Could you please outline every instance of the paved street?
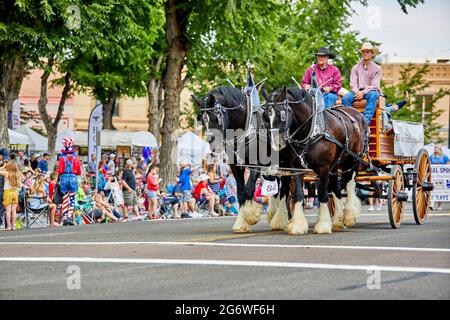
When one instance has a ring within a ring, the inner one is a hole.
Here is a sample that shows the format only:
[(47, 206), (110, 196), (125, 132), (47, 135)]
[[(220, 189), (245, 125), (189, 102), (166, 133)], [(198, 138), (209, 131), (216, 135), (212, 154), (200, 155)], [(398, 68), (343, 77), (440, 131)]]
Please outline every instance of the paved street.
[[(306, 210), (311, 232), (305, 236), (289, 236), (282, 232), (271, 232), (264, 216), (249, 234), (233, 234), (231, 230), (234, 218), (219, 218), (104, 224), (57, 228), (23, 230), (15, 232), (0, 232), (0, 299), (257, 299), (450, 299), (450, 206), (446, 205), (442, 211), (431, 212), (425, 225), (419, 226), (415, 224), (411, 209), (407, 208), (402, 227), (396, 231), (390, 228), (387, 212), (364, 212), (355, 227), (333, 235), (317, 235), (312, 233), (317, 210)], [(67, 289), (75, 267), (80, 273), (80, 289)], [(368, 288), (378, 274), (374, 270), (379, 269), (379, 287)]]

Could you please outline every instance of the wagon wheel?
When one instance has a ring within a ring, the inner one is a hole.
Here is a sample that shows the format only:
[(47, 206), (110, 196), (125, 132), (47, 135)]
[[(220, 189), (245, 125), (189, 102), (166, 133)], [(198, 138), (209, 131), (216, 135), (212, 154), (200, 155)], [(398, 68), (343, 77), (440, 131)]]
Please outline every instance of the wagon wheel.
[(404, 178), (402, 168), (398, 165), (394, 165), (391, 170), (391, 175), (394, 179), (389, 182), (388, 192), (387, 196), (388, 208), (388, 212), (390, 223), (392, 228), (396, 229), (400, 227), (403, 215), (403, 208), (404, 210), (403, 202), (399, 200), (397, 196), (399, 192), (404, 192), (405, 187), (404, 184)]
[(420, 225), (423, 224), (427, 217), (431, 196), (431, 192), (429, 188), (424, 188), (424, 184), (431, 185), (431, 166), (429, 158), (428, 153), (425, 149), (421, 149), (418, 154), (416, 158), (415, 167), (415, 171), (417, 174), (417, 182), (413, 186), (412, 196), (413, 210), (414, 216), (416, 223)]

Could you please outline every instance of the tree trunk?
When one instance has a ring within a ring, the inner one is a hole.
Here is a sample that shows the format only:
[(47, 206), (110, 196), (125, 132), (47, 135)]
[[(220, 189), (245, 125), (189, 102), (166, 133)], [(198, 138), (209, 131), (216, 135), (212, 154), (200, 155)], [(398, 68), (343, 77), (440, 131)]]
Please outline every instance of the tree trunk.
[(102, 117), (103, 125), (103, 129), (112, 130), (116, 130), (116, 129), (113, 124), (112, 120), (114, 111), (113, 108), (115, 101), (117, 97), (117, 92), (112, 92), (106, 102), (102, 102), (103, 106), (103, 119)]
[(161, 86), (161, 81), (159, 76), (161, 65), (163, 58), (162, 53), (157, 60), (153, 59), (153, 65), (155, 65), (155, 70), (154, 75), (149, 80), (147, 84), (147, 91), (149, 107), (148, 110), (148, 131), (152, 133), (155, 137), (159, 145), (160, 141), (161, 117), (160, 111), (161, 107), (159, 99), (160, 90)]
[(40, 115), (46, 129), (48, 137), (48, 146), (47, 148), (50, 155), (49, 166), (49, 170), (53, 170), (53, 168), (56, 162), (56, 146), (57, 130), (58, 126), (63, 114), (65, 102), (69, 95), (71, 87), (70, 77), (70, 73), (66, 73), (65, 78), (65, 84), (60, 101), (55, 119), (53, 121), (47, 110), (47, 102), (48, 104), (47, 93), (48, 79), (51, 73), (54, 59), (50, 58), (48, 64), (48, 68), (46, 69), (41, 77), (41, 87), (40, 98), (38, 103), (38, 107)]
[(9, 148), (8, 121), (8, 107), (7, 102), (8, 94), (8, 87), (11, 69), (12, 65), (12, 60), (8, 61), (0, 61), (0, 148)]
[(189, 49), (189, 43), (185, 36), (187, 21), (190, 13), (189, 9), (185, 9), (181, 6), (174, 8), (181, 3), (174, 0), (168, 0), (165, 4), (166, 28), (166, 34), (168, 46), (168, 53), (166, 73), (163, 80), (164, 90), (164, 118), (161, 132), (162, 142), (160, 152), (160, 175), (163, 182), (163, 186), (175, 182), (177, 165), (176, 163), (177, 155), (177, 131), (179, 127), (180, 111), (181, 75), (184, 64), (184, 60)]
[(7, 101), (8, 111), (12, 111), (12, 106), (14, 101), (19, 98), (19, 95), (22, 83), (26, 73), (26, 60), (22, 57), (15, 57), (11, 70), (9, 82), (9, 87)]

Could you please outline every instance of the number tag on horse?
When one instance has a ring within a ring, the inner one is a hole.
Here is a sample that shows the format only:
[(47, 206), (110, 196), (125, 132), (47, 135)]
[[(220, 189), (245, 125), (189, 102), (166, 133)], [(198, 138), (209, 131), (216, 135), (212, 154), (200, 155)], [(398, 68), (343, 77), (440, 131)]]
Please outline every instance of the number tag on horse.
[(277, 180), (272, 181), (263, 179), (263, 182), (261, 194), (263, 196), (267, 196), (276, 195), (278, 192), (278, 185)]

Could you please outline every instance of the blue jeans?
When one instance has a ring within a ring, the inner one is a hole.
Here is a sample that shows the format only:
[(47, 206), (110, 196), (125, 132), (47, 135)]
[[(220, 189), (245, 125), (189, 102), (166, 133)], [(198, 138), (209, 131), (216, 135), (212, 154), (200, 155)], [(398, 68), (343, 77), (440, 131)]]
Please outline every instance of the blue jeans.
[(323, 95), (324, 98), (325, 108), (333, 107), (335, 104), (338, 98), (337, 94), (332, 92), (331, 92)]
[[(379, 93), (376, 91), (369, 91), (369, 92), (365, 94), (363, 98), (367, 101), (363, 116), (367, 124), (370, 124), (372, 118), (375, 111), (376, 104), (379, 96)], [(343, 97), (342, 102), (344, 106), (351, 107), (354, 101), (355, 93), (353, 92), (349, 92)]]

